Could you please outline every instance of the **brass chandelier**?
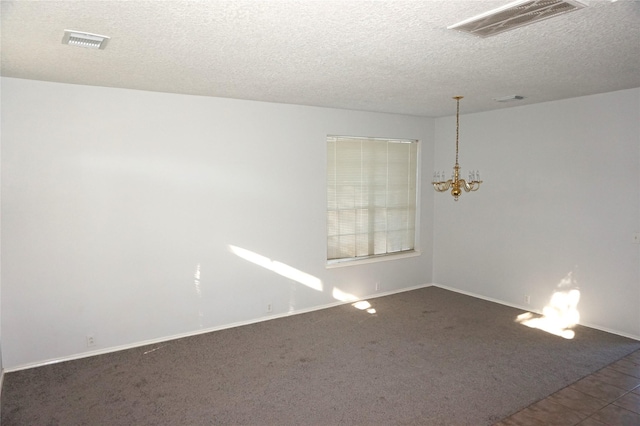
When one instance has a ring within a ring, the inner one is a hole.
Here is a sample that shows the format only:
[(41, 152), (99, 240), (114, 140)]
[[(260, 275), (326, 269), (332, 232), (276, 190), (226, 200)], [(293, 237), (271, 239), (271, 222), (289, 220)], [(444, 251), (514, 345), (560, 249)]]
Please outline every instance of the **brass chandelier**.
[(451, 192), (456, 202), (462, 193), (463, 188), (465, 192), (476, 191), (479, 189), (481, 182), (479, 173), (477, 170), (469, 172), (469, 179), (467, 180), (460, 178), (460, 167), (458, 162), (459, 150), (459, 103), (463, 96), (456, 96), (452, 98), (457, 101), (456, 126), (456, 153), (455, 162), (451, 179), (445, 181), (445, 173), (435, 172), (432, 183), (436, 191), (441, 192), (445, 192), (451, 188)]

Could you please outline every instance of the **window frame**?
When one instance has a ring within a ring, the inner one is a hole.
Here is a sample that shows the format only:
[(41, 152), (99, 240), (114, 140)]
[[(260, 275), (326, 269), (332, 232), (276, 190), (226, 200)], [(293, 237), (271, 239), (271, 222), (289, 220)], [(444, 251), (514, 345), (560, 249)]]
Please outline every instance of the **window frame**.
[[(410, 138), (397, 138), (354, 136), (345, 135), (327, 134), (325, 140), (325, 178), (325, 245), (324, 243), (326, 267), (327, 269), (350, 266), (394, 260), (403, 259), (420, 256), (421, 252), (420, 245), (420, 217), (421, 195), (421, 175), (422, 143), (420, 139)], [(415, 198), (414, 239), (412, 249), (405, 250), (387, 253), (373, 254), (362, 256), (328, 259), (329, 229), (329, 222), (327, 214), (329, 210), (329, 195), (328, 197), (329, 182), (328, 145), (331, 138), (339, 138), (357, 140), (377, 140), (391, 142), (395, 141), (401, 143), (416, 143)]]

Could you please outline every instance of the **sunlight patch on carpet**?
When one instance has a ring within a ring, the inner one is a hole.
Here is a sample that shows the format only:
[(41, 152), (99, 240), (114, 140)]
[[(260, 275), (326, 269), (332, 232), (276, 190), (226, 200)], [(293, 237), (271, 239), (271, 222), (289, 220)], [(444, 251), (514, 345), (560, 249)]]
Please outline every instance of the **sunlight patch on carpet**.
[(352, 304), (353, 307), (360, 310), (367, 310), (365, 311), (371, 314), (375, 314), (377, 312), (376, 311), (368, 301), (364, 300), (360, 301)]
[(376, 311), (369, 302), (365, 300), (361, 300), (356, 296), (352, 294), (344, 292), (338, 288), (334, 287), (332, 293), (332, 297), (337, 300), (344, 302), (353, 302), (351, 305), (355, 308), (360, 310), (364, 310), (370, 314), (375, 314)]
[(572, 339), (576, 336), (572, 328), (579, 323), (580, 316), (577, 308), (580, 297), (580, 292), (577, 287), (576, 283), (572, 276), (572, 272), (570, 272), (558, 285), (557, 289), (552, 296), (549, 304), (544, 307), (541, 316), (528, 312), (522, 314), (517, 316), (516, 322), (532, 328), (534, 328), (568, 339)]

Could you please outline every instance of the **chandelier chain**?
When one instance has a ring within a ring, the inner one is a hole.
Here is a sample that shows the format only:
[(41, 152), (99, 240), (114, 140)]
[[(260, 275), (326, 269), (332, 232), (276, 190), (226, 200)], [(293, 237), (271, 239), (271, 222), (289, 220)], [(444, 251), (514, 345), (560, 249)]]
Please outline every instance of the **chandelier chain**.
[(456, 122), (456, 159), (455, 164), (459, 166), (458, 160), (459, 154), (458, 156), (459, 148), (459, 105), (461, 97), (462, 96), (457, 96), (456, 99), (457, 103)]

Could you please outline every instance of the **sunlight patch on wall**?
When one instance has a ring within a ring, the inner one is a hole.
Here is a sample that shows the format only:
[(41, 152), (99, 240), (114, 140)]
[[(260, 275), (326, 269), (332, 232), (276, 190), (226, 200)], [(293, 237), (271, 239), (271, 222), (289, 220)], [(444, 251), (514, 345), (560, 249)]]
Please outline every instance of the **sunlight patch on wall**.
[(197, 296), (198, 300), (199, 307), (198, 312), (198, 321), (200, 328), (203, 328), (203, 320), (204, 316), (202, 308), (202, 300), (201, 277), (201, 265), (202, 264), (198, 263), (195, 270), (194, 275), (194, 282), (195, 292)]
[(275, 261), (249, 250), (232, 245), (229, 245), (230, 251), (239, 257), (264, 268), (292, 280), (297, 282), (317, 291), (323, 291), (323, 284), (321, 280), (314, 276), (299, 270), (281, 262)]
[[(256, 265), (297, 282), (317, 291), (323, 292), (323, 283), (319, 278), (299, 270), (281, 262), (273, 260), (269, 258), (249, 250), (239, 247), (233, 245), (229, 245), (230, 251), (237, 256)], [(343, 291), (338, 288), (334, 287), (332, 291), (332, 297), (337, 300), (342, 302), (351, 303), (354, 308), (364, 311), (370, 314), (376, 314), (376, 311), (369, 302), (349, 293)], [(196, 271), (196, 280), (199, 280), (200, 269), (198, 264)], [(293, 312), (293, 299), (290, 302), (290, 312)]]
[(332, 297), (337, 300), (344, 302), (355, 302), (359, 300), (360, 299), (356, 296), (352, 294), (347, 293), (343, 291), (338, 288), (334, 287), (332, 293)]
[(201, 272), (200, 273), (201, 265), (197, 263), (196, 269), (194, 275), (194, 281), (195, 291), (198, 297), (202, 299), (202, 294), (200, 282)]
[(558, 284), (557, 289), (552, 296), (549, 304), (544, 307), (542, 312), (542, 316), (537, 316), (530, 312), (519, 315), (516, 319), (517, 322), (529, 327), (534, 328), (568, 339), (573, 339), (576, 333), (571, 329), (579, 323), (580, 316), (577, 308), (580, 297), (580, 292), (574, 279), (571, 271), (569, 274)]

